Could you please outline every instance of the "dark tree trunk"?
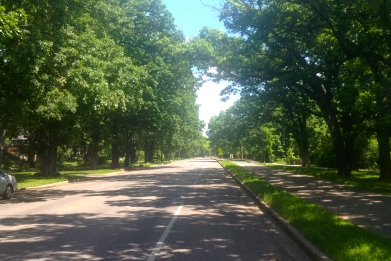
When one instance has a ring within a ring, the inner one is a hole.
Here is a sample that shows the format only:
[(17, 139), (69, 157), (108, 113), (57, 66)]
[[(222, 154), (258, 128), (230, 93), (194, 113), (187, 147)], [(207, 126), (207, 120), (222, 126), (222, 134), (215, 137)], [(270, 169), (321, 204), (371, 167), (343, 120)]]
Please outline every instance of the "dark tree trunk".
[(46, 160), (44, 144), (45, 142), (43, 139), (43, 135), (40, 130), (38, 130), (35, 136), (36, 140), (37, 153), (37, 157), (39, 165), (39, 168), (41, 175), (46, 175), (46, 163), (45, 165)]
[(145, 160), (146, 164), (148, 162), (153, 162), (154, 152), (154, 143), (149, 141), (148, 140), (145, 144), (144, 153), (145, 151)]
[(119, 157), (120, 159), (119, 142), (119, 124), (116, 122), (113, 123), (112, 134), (112, 140), (113, 138), (112, 145), (112, 160), (111, 167), (114, 169), (118, 169), (120, 168)]
[[(348, 122), (344, 123), (347, 125), (343, 126), (338, 120), (337, 113), (335, 109), (333, 108), (332, 95), (327, 91), (322, 83), (318, 83), (317, 93), (314, 97), (322, 113), (322, 115), (327, 125), (332, 139), (336, 162), (336, 167), (339, 175), (345, 178), (350, 178), (351, 176), (353, 155), (350, 153), (353, 151), (354, 137), (349, 134), (349, 132), (345, 132), (345, 139), (342, 133), (341, 129), (348, 127)], [(348, 140), (350, 142), (345, 142)]]
[(303, 144), (303, 146), (300, 150), (300, 155), (302, 162), (302, 167), (309, 167), (310, 165), (310, 157), (308, 145), (308, 141), (307, 144)]
[(125, 153), (124, 168), (129, 168), (130, 166), (131, 160), (130, 151), (131, 145), (132, 135), (130, 132), (127, 136), (126, 140), (125, 149)]
[(42, 129), (37, 131), (36, 135), (37, 149), (37, 153), (40, 164), (40, 171), (41, 175), (47, 176), (51, 176), (58, 175), (57, 170), (57, 156), (58, 140), (58, 136), (59, 132), (58, 127), (51, 126), (48, 130), (47, 137), (42, 130)]
[(134, 143), (132, 141), (130, 149), (130, 157), (131, 163), (137, 163), (138, 161), (137, 155), (137, 151)]
[(50, 129), (49, 132), (49, 143), (47, 159), (47, 166), (48, 174), (51, 175), (57, 175), (57, 159), (58, 139), (58, 129)]
[(34, 147), (36, 148), (37, 154), (37, 160), (40, 165), (39, 166), (41, 176), (46, 174), (45, 161), (45, 143), (46, 143), (43, 137), (45, 137), (40, 129), (36, 131), (34, 137)]
[[(337, 116), (336, 106), (333, 101), (333, 95), (331, 89), (326, 86), (332, 86), (338, 78), (339, 72), (339, 67), (335, 64), (330, 64), (330, 67), (328, 71), (324, 73), (326, 79), (320, 79), (318, 75), (314, 74), (309, 79), (310, 91), (304, 83), (299, 86), (302, 93), (309, 96), (313, 100), (316, 102), (320, 109), (323, 117), (328, 127), (333, 142), (337, 169), (339, 175), (346, 178), (350, 178), (351, 174), (352, 159), (348, 152), (354, 151), (346, 146), (350, 146), (350, 143), (346, 144), (341, 131), (341, 126)], [(305, 57), (304, 57), (289, 45), (286, 45), (287, 50), (293, 55), (304, 68), (306, 68), (308, 64)], [(348, 137), (346, 138), (350, 139), (352, 138)]]
[(92, 134), (91, 139), (91, 143), (89, 144), (88, 151), (88, 157), (90, 161), (90, 168), (94, 170), (98, 169), (99, 151), (100, 133), (98, 128)]
[(307, 122), (307, 118), (305, 114), (305, 112), (303, 112), (301, 117), (299, 117), (297, 126), (297, 131), (292, 132), (296, 135), (295, 139), (297, 142), (302, 163), (302, 167), (309, 167), (310, 165), (309, 143), (308, 138)]
[(388, 132), (387, 132), (383, 130), (379, 130), (377, 133), (377, 138), (379, 150), (379, 165), (380, 175), (379, 177), (382, 181), (391, 179), (390, 178), (390, 170), (391, 166), (390, 155), (390, 138)]
[(352, 151), (354, 149), (348, 149), (344, 146), (346, 145), (340, 130), (340, 126), (337, 119), (336, 115), (333, 113), (325, 114), (326, 118), (326, 122), (333, 142), (336, 161), (336, 165), (337, 169), (339, 175), (346, 178), (351, 178), (351, 155), (349, 155), (348, 151)]
[(91, 143), (89, 146), (88, 152), (90, 163), (90, 168), (94, 170), (96, 170), (98, 166), (98, 149), (96, 144), (95, 143)]
[(144, 146), (144, 154), (145, 160), (144, 158), (145, 163), (147, 163), (150, 157), (149, 155), (150, 151), (149, 149), (150, 145), (150, 143), (151, 142), (147, 141)]
[(127, 136), (126, 146), (125, 163), (125, 167), (129, 167), (131, 163), (136, 163), (137, 161), (136, 148), (136, 144), (134, 143), (133, 132), (130, 132)]
[(153, 162), (154, 160), (155, 148), (155, 144), (154, 142), (150, 142), (149, 145), (149, 162)]
[[(389, 80), (385, 77), (384, 70), (389, 71), (389, 68), (384, 68), (383, 63), (378, 61), (371, 56), (365, 56), (365, 58), (368, 62), (371, 68), (371, 70), (375, 76), (375, 80), (377, 84), (376, 89), (376, 123), (376, 131), (378, 144), (379, 156), (378, 160), (380, 173), (379, 178), (381, 180), (386, 180), (391, 178), (390, 146), (390, 129), (389, 125), (390, 118), (389, 111), (390, 113), (389, 92)], [(382, 19), (385, 19), (384, 15)]]
[(28, 161), (29, 167), (34, 168), (35, 166), (35, 151), (32, 146), (29, 146), (28, 151)]

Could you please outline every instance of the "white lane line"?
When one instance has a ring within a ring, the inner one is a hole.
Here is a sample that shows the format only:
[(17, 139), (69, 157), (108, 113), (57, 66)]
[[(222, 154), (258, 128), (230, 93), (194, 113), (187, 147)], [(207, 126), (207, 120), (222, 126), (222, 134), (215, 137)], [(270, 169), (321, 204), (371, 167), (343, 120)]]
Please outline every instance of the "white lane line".
[(205, 169), (204, 167), (203, 169), (200, 174), (199, 174), (197, 178), (193, 184), (194, 186), (196, 184), (201, 176)]
[(178, 208), (174, 215), (169, 224), (166, 228), (155, 247), (154, 251), (151, 254), (147, 260), (148, 261), (154, 261), (158, 253), (163, 245), (166, 238), (170, 232), (173, 226), (183, 207), (183, 203), (182, 205), (178, 207)]
[[(164, 232), (160, 238), (153, 251), (147, 260), (148, 261), (154, 261), (156, 257), (164, 243), (165, 240), (170, 232), (180, 213), (184, 205), (182, 203), (181, 207), (180, 205), (174, 215), (169, 224), (166, 228)], [(205, 167), (204, 167), (193, 184), (194, 185), (196, 184), (201, 176), (205, 169)]]

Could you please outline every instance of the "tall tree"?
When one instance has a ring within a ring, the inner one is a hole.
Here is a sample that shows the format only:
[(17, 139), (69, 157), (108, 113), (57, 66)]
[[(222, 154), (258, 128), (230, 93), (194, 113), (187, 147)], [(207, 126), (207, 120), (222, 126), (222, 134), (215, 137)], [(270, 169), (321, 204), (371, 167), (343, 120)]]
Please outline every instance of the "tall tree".
[(16, 47), (20, 45), (26, 33), (23, 29), (27, 20), (25, 13), (22, 9), (12, 10), (8, 10), (0, 3), (0, 75), (0, 104), (2, 105), (0, 109), (0, 167), (2, 164), (3, 154), (3, 150), (5, 146), (5, 139), (15, 134), (21, 126), (23, 117), (21, 117), (24, 107), (25, 109), (24, 102), (28, 97), (28, 89), (22, 79), (21, 75), (23, 75), (24, 65), (23, 55), (19, 54)]
[[(344, 86), (340, 79), (341, 74), (340, 70), (347, 58), (335, 41), (331, 32), (327, 30), (316, 20), (316, 16), (309, 10), (295, 3), (287, 1), (257, 1), (233, 0), (226, 1), (221, 12), (221, 17), (230, 31), (241, 35), (244, 37), (229, 37), (212, 31), (200, 36), (211, 42), (211, 46), (216, 49), (221, 58), (215, 58), (215, 64), (218, 68), (218, 78), (224, 78), (234, 82), (239, 86), (246, 86), (250, 88), (257, 88), (262, 84), (267, 88), (290, 88), (301, 93), (316, 102), (329, 129), (334, 145), (338, 174), (348, 178), (354, 165), (354, 143), (357, 135), (356, 131), (357, 120), (347, 111), (342, 111), (343, 108), (338, 106), (340, 101), (335, 96)], [(235, 91), (234, 85), (226, 91)]]

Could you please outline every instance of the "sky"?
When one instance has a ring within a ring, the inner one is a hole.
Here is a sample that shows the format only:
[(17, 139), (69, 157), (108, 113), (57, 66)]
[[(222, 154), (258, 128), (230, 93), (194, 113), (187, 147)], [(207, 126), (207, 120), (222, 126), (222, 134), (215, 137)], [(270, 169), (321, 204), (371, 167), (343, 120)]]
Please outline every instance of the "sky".
[[(224, 31), (225, 29), (223, 23), (219, 21), (218, 14), (210, 6), (219, 6), (220, 0), (162, 0), (168, 10), (173, 16), (178, 29), (182, 31), (187, 38), (192, 38), (197, 35), (202, 28), (206, 26), (210, 28), (216, 28)], [(198, 97), (197, 102), (200, 106), (199, 114), (199, 118), (207, 124), (212, 116), (217, 115), (223, 110), (228, 109), (236, 99), (232, 96), (228, 101), (224, 102), (221, 101), (220, 91), (226, 87), (227, 83), (223, 82), (219, 84), (210, 81), (205, 83), (204, 83), (197, 93)]]

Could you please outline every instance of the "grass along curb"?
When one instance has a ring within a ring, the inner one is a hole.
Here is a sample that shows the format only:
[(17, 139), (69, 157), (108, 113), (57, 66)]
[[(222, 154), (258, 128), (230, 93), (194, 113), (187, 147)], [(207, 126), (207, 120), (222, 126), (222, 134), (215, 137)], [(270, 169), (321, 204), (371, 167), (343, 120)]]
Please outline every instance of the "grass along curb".
[(92, 171), (88, 170), (79, 171), (81, 170), (71, 171), (61, 171), (61, 175), (52, 177), (38, 176), (34, 175), (34, 172), (25, 172), (9, 173), (15, 176), (18, 182), (18, 186), (21, 190), (38, 188), (42, 188), (59, 185), (64, 183), (68, 183), (79, 181), (85, 179), (89, 177), (98, 177), (96, 176), (103, 177), (108, 176), (119, 173), (124, 171), (120, 170), (107, 169), (105, 170), (96, 170)]
[(314, 245), (331, 259), (348, 261), (355, 260), (391, 260), (391, 240), (361, 228), (346, 220), (341, 219), (336, 215), (315, 204), (311, 203), (272, 185), (255, 175), (245, 170), (232, 162), (224, 161), (219, 162), (228, 170), (250, 191), (265, 202), (285, 220)]

